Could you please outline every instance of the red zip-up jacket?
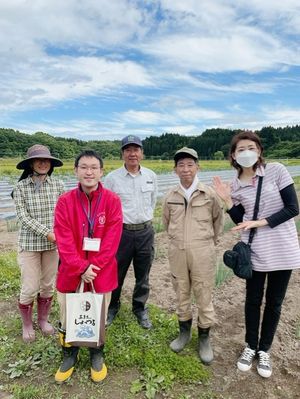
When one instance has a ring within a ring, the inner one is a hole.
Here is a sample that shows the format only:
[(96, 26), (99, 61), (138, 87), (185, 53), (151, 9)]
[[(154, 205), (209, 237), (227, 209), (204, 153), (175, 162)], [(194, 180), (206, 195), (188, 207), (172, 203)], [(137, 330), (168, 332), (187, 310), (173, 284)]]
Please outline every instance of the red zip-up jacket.
[[(94, 270), (97, 275), (93, 282), (96, 293), (110, 292), (116, 288), (118, 284), (116, 254), (119, 244), (121, 236), (123, 219), (122, 214), (121, 202), (118, 196), (114, 193), (106, 189), (99, 183), (97, 190), (92, 192), (88, 197), (82, 190), (80, 184), (74, 189), (60, 196), (55, 209), (54, 224), (54, 228), (58, 249), (60, 261), (57, 277), (57, 290), (63, 293), (71, 292), (75, 292), (81, 280), (81, 276), (86, 270), (90, 264), (94, 264), (102, 269), (98, 271)], [(95, 216), (93, 237), (101, 239), (100, 251), (83, 251), (83, 238), (88, 236), (88, 220), (85, 211), (91, 216), (93, 216), (99, 194), (101, 197)]]

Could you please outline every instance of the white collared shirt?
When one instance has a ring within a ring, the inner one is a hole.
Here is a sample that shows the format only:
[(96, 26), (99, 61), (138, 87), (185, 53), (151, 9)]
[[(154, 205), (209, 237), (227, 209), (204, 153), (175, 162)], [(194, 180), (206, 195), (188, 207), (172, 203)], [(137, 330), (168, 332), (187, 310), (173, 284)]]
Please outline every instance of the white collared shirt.
[(184, 193), (186, 200), (189, 201), (191, 196), (192, 196), (193, 192), (197, 189), (197, 186), (199, 182), (198, 176), (196, 175), (193, 182), (190, 187), (186, 189), (180, 182), (179, 184)]
[(131, 175), (123, 165), (122, 167), (109, 173), (104, 180), (104, 187), (116, 193), (121, 198), (123, 214), (123, 222), (127, 224), (139, 224), (153, 219), (153, 213), (155, 208), (157, 196), (157, 175), (151, 170), (141, 166), (137, 175)]

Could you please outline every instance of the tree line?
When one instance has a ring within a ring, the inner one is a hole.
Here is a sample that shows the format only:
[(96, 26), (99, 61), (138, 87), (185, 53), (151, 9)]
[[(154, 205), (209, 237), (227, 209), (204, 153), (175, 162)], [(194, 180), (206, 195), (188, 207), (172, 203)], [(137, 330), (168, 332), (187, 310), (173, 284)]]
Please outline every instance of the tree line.
[[(28, 148), (32, 145), (38, 143), (48, 146), (53, 155), (65, 159), (72, 159), (80, 152), (85, 149), (93, 149), (101, 154), (104, 159), (120, 158), (120, 140), (108, 141), (110, 140), (99, 140), (85, 141), (73, 138), (66, 138), (58, 137), (42, 132), (37, 132), (33, 134), (27, 134), (11, 129), (0, 128), (0, 158), (7, 157), (24, 157)], [(160, 136), (150, 136), (143, 140), (144, 152), (148, 159), (172, 159), (176, 150), (184, 146), (192, 147), (197, 151), (200, 159), (222, 159), (228, 157), (230, 142), (234, 134), (241, 130), (236, 130), (216, 128), (205, 130), (202, 134), (195, 136), (185, 136), (174, 133), (165, 133)], [(261, 137), (264, 147), (266, 156), (273, 158), (296, 158), (300, 157), (300, 125), (291, 127), (289, 126), (281, 128), (265, 127), (255, 132)]]

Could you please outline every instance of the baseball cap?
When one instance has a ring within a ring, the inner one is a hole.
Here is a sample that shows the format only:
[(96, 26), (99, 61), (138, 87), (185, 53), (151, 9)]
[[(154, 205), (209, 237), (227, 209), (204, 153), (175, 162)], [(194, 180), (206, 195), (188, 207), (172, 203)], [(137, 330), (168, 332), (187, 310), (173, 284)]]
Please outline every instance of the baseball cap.
[(138, 146), (143, 147), (141, 139), (138, 137), (133, 135), (129, 135), (125, 137), (124, 137), (121, 142), (121, 148), (122, 150), (125, 146), (133, 144)]
[(188, 158), (192, 158), (197, 161), (198, 159), (198, 155), (196, 151), (194, 149), (186, 147), (184, 147), (180, 149), (175, 153), (174, 158), (175, 162), (176, 162), (180, 159), (182, 159), (186, 157)]

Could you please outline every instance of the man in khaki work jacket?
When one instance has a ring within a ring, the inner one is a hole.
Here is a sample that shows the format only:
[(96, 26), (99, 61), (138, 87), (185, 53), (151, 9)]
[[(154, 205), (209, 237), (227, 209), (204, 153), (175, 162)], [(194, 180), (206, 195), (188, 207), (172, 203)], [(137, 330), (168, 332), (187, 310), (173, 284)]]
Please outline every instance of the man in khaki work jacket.
[(210, 364), (213, 359), (213, 352), (209, 338), (209, 331), (214, 322), (214, 312), (212, 297), (215, 279), (215, 270), (216, 258), (215, 245), (223, 227), (223, 210), (213, 189), (199, 182), (197, 175), (198, 169), (198, 153), (193, 149), (185, 147), (177, 151), (174, 157), (175, 165), (175, 171), (180, 180), (179, 184), (168, 192), (163, 202), (163, 221), (169, 237), (169, 250), (168, 254), (173, 286), (177, 297), (177, 312), (179, 323), (179, 336), (171, 342), (170, 347), (174, 352), (180, 352), (191, 339), (192, 313), (191, 295), (193, 291), (198, 314), (199, 357), (204, 364)]

